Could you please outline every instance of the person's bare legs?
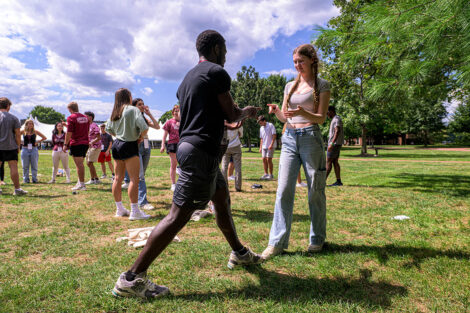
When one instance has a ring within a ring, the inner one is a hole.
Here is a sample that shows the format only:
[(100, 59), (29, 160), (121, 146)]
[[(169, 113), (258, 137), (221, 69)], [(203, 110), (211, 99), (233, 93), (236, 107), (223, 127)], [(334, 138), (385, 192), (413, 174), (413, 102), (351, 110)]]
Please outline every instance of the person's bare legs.
[(111, 172), (112, 175), (114, 172), (113, 166), (111, 161), (106, 162), (108, 163), (108, 166)]
[(264, 173), (267, 174), (268, 174), (268, 158), (264, 157), (263, 160)]
[(96, 179), (98, 178), (95, 167), (93, 162), (87, 162), (87, 165), (89, 168), (91, 179)]
[(168, 215), (160, 221), (152, 231), (142, 251), (133, 265), (130, 269), (130, 271), (138, 274), (146, 271), (152, 263), (171, 242), (180, 230), (186, 225), (195, 209), (182, 209), (172, 202), (172, 206)]
[(272, 175), (273, 175), (273, 163), (272, 158), (267, 158), (268, 165), (269, 169), (269, 174)]
[(80, 183), (83, 183), (85, 179), (85, 172), (84, 163), (83, 165), (84, 158), (82, 157), (73, 157), (74, 162), (76, 167), (79, 180)]
[(301, 173), (300, 170), (297, 178), (297, 182), (299, 185), (302, 181), (301, 177)]
[(176, 153), (169, 152), (170, 160), (170, 177), (173, 185), (174, 184), (176, 183), (176, 172), (177, 164)]
[(228, 167), (228, 177), (229, 177), (233, 176), (234, 172), (234, 162), (229, 162)]
[[(101, 167), (103, 175), (106, 175), (106, 167), (104, 162), (99, 164), (101, 164)], [(113, 171), (110, 166), (111, 172)]]
[(339, 163), (338, 158), (334, 158), (336, 159), (333, 159), (333, 163), (335, 174), (337, 181), (340, 181), (341, 180), (340, 173), (340, 167)]
[(9, 160), (8, 163), (10, 170), (10, 176), (16, 190), (20, 188), (19, 177), (17, 161), (15, 160)]
[(332, 164), (333, 160), (331, 158), (327, 158), (326, 167), (326, 179), (327, 179), (332, 169)]
[(125, 168), (127, 171), (129, 175), (130, 180), (128, 190), (128, 195), (131, 203), (138, 203), (138, 188), (139, 178), (140, 164), (140, 160), (138, 156), (135, 156), (125, 160)]
[(112, 188), (112, 192), (115, 202), (121, 202), (122, 200), (122, 189), (121, 184), (124, 179), (126, 166), (125, 167), (125, 162), (122, 160), (114, 160), (115, 166), (114, 170), (115, 174), (115, 178), (113, 182)]

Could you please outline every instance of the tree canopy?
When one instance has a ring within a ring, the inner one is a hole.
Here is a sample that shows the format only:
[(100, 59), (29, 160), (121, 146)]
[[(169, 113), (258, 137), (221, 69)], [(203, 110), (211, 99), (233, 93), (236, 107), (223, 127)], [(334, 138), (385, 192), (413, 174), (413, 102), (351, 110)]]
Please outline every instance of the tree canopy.
[(52, 108), (39, 105), (37, 105), (30, 111), (29, 115), (34, 118), (37, 118), (39, 122), (49, 124), (55, 124), (58, 122), (65, 120), (65, 116), (62, 114), (56, 111)]

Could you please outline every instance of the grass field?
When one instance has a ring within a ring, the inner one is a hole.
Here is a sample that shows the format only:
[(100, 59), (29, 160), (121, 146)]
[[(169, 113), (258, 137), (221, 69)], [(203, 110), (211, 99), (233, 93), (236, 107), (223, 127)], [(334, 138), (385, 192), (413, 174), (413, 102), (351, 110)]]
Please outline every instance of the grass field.
[[(48, 185), (52, 164), (49, 152), (40, 155), (40, 183), (23, 185), (29, 195), (15, 198), (7, 170), (7, 183), (0, 198), (0, 312), (370, 312), (380, 311), (407, 312), (470, 312), (470, 151), (449, 151), (415, 148), (380, 150), (379, 157), (357, 158), (358, 149), (345, 147), (340, 158), (344, 187), (327, 189), (327, 244), (320, 254), (307, 254), (309, 221), (306, 189), (297, 189), (293, 225), (288, 252), (259, 266), (229, 270), (226, 266), (230, 250), (212, 218), (189, 223), (179, 235), (181, 242), (171, 244), (149, 269), (149, 277), (158, 283), (170, 286), (171, 296), (153, 301), (113, 298), (110, 292), (119, 274), (132, 264), (139, 251), (115, 239), (126, 235), (127, 229), (154, 225), (166, 215), (171, 203), (170, 181), (168, 176), (169, 158), (154, 150), (147, 173), (149, 199), (156, 207), (153, 220), (135, 222), (115, 218), (110, 180), (73, 196), (64, 178), (59, 178), (57, 184)], [(262, 164), (258, 154), (246, 152), (243, 159), (243, 193), (235, 193), (231, 182), (233, 213), (238, 232), (243, 242), (259, 253), (266, 247), (271, 224), (277, 181), (261, 182)], [(411, 219), (401, 221), (392, 219), (395, 215), (407, 215)], [(255, 183), (263, 183), (263, 189), (254, 190), (249, 187)], [(279, 150), (274, 160), (277, 175)], [(328, 183), (334, 182), (333, 174)]]

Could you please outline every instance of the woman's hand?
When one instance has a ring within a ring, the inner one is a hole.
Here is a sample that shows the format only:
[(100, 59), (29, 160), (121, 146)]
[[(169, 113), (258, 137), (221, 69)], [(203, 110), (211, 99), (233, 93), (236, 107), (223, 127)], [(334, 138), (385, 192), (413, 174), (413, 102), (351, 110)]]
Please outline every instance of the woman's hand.
[(288, 110), (284, 112), (284, 116), (287, 118), (291, 118), (295, 116), (297, 116), (306, 115), (306, 111), (301, 107), (297, 107), (299, 108), (292, 110)]
[(164, 153), (165, 149), (165, 145), (162, 144), (160, 151), (162, 153)]

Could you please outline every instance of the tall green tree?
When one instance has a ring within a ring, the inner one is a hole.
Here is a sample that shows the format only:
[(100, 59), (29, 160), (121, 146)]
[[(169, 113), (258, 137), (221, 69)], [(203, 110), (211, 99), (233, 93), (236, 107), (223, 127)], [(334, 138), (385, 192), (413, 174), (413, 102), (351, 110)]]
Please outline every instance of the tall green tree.
[(32, 118), (37, 118), (39, 122), (49, 124), (55, 124), (58, 122), (65, 120), (65, 118), (64, 114), (62, 114), (56, 111), (52, 108), (39, 105), (38, 105), (33, 108), (29, 114), (29, 116), (34, 117)]
[(467, 101), (467, 103), (460, 103), (456, 109), (449, 124), (449, 130), (455, 137), (456, 142), (460, 144), (470, 144), (470, 106)]

